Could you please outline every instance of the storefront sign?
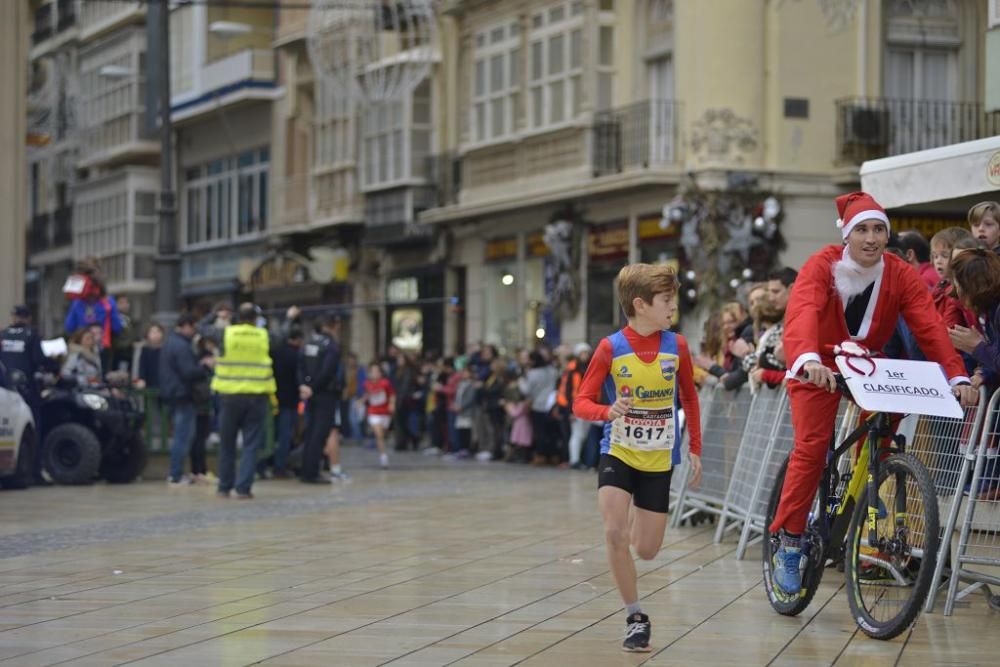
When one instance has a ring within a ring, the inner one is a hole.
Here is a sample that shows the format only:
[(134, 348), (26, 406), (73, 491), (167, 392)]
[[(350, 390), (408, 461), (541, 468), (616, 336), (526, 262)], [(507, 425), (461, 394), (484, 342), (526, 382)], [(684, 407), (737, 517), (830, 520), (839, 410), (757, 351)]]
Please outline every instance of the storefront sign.
[(289, 254), (279, 254), (266, 259), (255, 268), (250, 277), (250, 290), (277, 289), (302, 284), (310, 281), (310, 273), (305, 261)]
[(629, 231), (627, 222), (617, 222), (591, 227), (589, 234), (589, 257), (591, 261), (611, 260), (627, 258), (629, 253)]
[(387, 301), (391, 303), (404, 303), (417, 301), (420, 297), (418, 279), (415, 277), (394, 278), (388, 282), (387, 289)]
[(966, 227), (966, 222), (964, 218), (960, 218), (950, 219), (938, 217), (910, 217), (890, 216), (891, 228), (894, 233), (907, 230), (912, 230), (920, 232), (922, 236), (929, 241), (937, 232), (949, 227)]
[(1000, 188), (1000, 151), (996, 151), (991, 157), (986, 168), (986, 178), (989, 183)]
[(545, 243), (543, 233), (540, 232), (528, 235), (526, 239), (527, 249), (526, 253), (528, 257), (545, 257), (549, 255), (549, 248)]
[(679, 237), (680, 229), (679, 223), (674, 223), (664, 228), (662, 224), (663, 217), (658, 214), (657, 215), (640, 218), (638, 225), (638, 235), (640, 240), (670, 239)]
[(487, 241), (485, 251), (485, 261), (489, 262), (516, 259), (517, 255), (517, 237), (495, 239)]
[(891, 359), (854, 359), (838, 356), (836, 360), (837, 365), (846, 380), (855, 401), (862, 409), (877, 412), (898, 412), (962, 419), (963, 411), (953, 395), (941, 368), (938, 363)]

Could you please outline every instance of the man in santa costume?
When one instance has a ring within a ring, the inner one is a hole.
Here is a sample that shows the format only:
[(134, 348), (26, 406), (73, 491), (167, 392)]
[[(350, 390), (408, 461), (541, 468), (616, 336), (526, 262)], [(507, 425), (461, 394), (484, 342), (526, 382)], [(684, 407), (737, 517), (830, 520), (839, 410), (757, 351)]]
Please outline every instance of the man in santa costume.
[(775, 557), (774, 582), (785, 594), (796, 595), (801, 589), (799, 542), (821, 477), (841, 395), (837, 390), (832, 346), (851, 340), (871, 350), (881, 350), (895, 329), (901, 315), (929, 359), (942, 365), (956, 396), (969, 406), (978, 399), (959, 356), (951, 343), (943, 321), (935, 309), (929, 292), (914, 268), (894, 255), (885, 253), (889, 235), (889, 220), (883, 208), (867, 193), (856, 192), (836, 198), (844, 246), (831, 245), (814, 254), (803, 267), (793, 287), (787, 310), (783, 341), (789, 368), (788, 396), (790, 400), (795, 441), (774, 522), (770, 526), (771, 533), (781, 531), (781, 545)]

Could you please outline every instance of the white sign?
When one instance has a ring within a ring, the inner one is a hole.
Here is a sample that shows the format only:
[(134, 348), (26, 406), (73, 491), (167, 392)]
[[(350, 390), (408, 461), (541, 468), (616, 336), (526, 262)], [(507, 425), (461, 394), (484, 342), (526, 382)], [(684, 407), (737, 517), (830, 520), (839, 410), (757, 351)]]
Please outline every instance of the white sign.
[(837, 356), (836, 362), (857, 404), (866, 411), (926, 415), (962, 419), (964, 413), (958, 401), (954, 396), (942, 369), (937, 363), (894, 359), (860, 359)]
[(58, 339), (45, 340), (41, 341), (41, 346), (43, 354), (49, 358), (57, 358), (66, 355), (68, 351), (68, 347), (64, 338), (56, 338)]

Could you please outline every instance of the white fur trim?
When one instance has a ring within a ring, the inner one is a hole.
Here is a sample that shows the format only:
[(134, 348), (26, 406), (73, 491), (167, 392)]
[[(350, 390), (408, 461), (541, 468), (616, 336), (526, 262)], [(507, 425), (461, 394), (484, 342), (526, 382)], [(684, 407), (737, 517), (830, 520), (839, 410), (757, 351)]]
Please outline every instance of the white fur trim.
[(949, 386), (953, 387), (961, 383), (967, 383), (971, 384), (971, 380), (967, 377), (963, 376), (955, 376), (949, 380)]
[(786, 373), (786, 377), (790, 379), (796, 379), (803, 365), (810, 361), (822, 362), (820, 355), (813, 352), (808, 352), (800, 355)]
[(845, 245), (840, 261), (833, 264), (832, 268), (835, 286), (845, 309), (850, 298), (863, 292), (868, 286), (874, 282), (872, 292), (857, 335), (851, 336), (852, 340), (862, 340), (866, 338), (871, 328), (874, 311), (878, 300), (882, 278), (884, 273), (884, 258), (880, 259), (879, 263), (872, 267), (863, 267), (850, 257), (849, 250)]
[(842, 220), (838, 220), (838, 226), (841, 230), (844, 238), (848, 236), (853, 228), (862, 221), (870, 219), (882, 221), (886, 224), (887, 228), (891, 230), (890, 222), (886, 214), (880, 210), (868, 210), (862, 211), (855, 215), (846, 223)]

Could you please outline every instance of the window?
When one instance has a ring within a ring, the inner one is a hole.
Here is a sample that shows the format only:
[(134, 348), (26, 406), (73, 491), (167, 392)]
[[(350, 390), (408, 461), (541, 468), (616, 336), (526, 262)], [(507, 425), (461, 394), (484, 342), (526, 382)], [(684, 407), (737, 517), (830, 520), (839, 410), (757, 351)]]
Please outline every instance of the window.
[(400, 101), (373, 105), (364, 119), (364, 156), (363, 183), (366, 188), (382, 188), (411, 179), (424, 177), (426, 169), (425, 164), (431, 148), (431, 89), (429, 80), (425, 79), (414, 90), (412, 95)]
[(989, 9), (989, 15), (988, 24), (990, 28), (1000, 27), (1000, 0), (990, 0)]
[(315, 117), (315, 146), (314, 165), (316, 169), (332, 168), (345, 163), (353, 163), (355, 159), (355, 152), (353, 126), (354, 109), (349, 105), (347, 97), (337, 92), (332, 84), (320, 76), (316, 85), (317, 103)]
[(589, 44), (596, 45), (596, 52), (591, 56), (596, 67), (596, 95), (593, 103), (597, 109), (607, 109), (613, 105), (614, 51), (614, 3), (602, 1), (599, 5), (597, 33), (591, 35), (584, 20), (584, 7), (582, 2), (555, 5), (533, 15), (528, 43), (529, 55), (529, 112), (530, 125), (534, 130), (574, 120), (582, 112), (584, 100), (584, 66)]
[(108, 40), (100, 42), (80, 55), (81, 123), (87, 131), (82, 133), (82, 159), (141, 138), (144, 85), (144, 40), (141, 30), (136, 29), (117, 34)]
[(185, 246), (219, 243), (257, 235), (267, 229), (270, 159), (269, 148), (262, 148), (243, 152), (232, 158), (219, 159), (185, 171), (183, 210), (186, 216), (185, 233)]
[(520, 30), (517, 21), (480, 32), (475, 40), (476, 46), (474, 50), (472, 123), (474, 140), (478, 142), (500, 139), (509, 136), (515, 131), (515, 122), (519, 100), (520, 76)]

